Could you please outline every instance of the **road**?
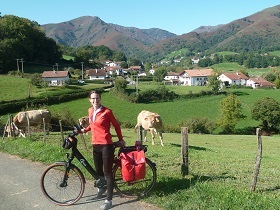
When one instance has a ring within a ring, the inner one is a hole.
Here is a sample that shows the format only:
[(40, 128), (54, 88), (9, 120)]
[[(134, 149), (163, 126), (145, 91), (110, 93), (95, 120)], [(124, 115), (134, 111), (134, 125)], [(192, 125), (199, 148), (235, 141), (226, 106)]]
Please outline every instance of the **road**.
[[(98, 209), (104, 202), (105, 198), (97, 200), (94, 198), (96, 194), (96, 188), (94, 188), (92, 181), (87, 181), (84, 194), (80, 201), (74, 205), (63, 207), (56, 205), (46, 199), (41, 191), (39, 184), (40, 176), (46, 166), (41, 163), (19, 158), (19, 157), (0, 152), (0, 209), (3, 210), (7, 209), (12, 210), (29, 210), (33, 209), (44, 210), (71, 209), (80, 210), (78, 209), (89, 210)], [(130, 210), (134, 209), (141, 210), (160, 210), (160, 209), (144, 202), (126, 198), (122, 198), (117, 195), (114, 195), (113, 200), (113, 210)]]

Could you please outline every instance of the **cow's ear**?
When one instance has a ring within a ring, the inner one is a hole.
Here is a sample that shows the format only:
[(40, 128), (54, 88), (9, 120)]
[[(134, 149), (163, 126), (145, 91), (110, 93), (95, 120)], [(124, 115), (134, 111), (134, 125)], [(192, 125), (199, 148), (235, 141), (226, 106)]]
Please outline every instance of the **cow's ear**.
[(156, 122), (159, 122), (159, 118), (157, 117), (155, 118)]

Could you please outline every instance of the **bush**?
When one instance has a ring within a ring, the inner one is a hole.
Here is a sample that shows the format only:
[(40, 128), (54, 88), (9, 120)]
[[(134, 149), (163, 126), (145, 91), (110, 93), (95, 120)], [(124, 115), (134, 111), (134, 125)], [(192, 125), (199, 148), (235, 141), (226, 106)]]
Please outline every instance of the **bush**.
[(141, 103), (157, 102), (166, 101), (171, 101), (178, 97), (173, 91), (169, 91), (165, 86), (158, 86), (158, 88), (154, 89), (147, 90), (139, 93), (138, 98), (138, 102)]
[(63, 112), (56, 113), (52, 113), (51, 121), (51, 125), (52, 131), (60, 131), (60, 120), (61, 122), (63, 131), (64, 130), (73, 130), (73, 126), (78, 123), (74, 121), (74, 119), (72, 115), (70, 110), (66, 108), (65, 108)]
[(191, 133), (200, 133), (207, 134), (212, 133), (215, 127), (215, 123), (210, 121), (208, 118), (203, 118), (195, 117), (188, 120), (187, 121), (180, 124), (180, 127), (188, 127), (188, 132)]
[(127, 81), (123, 78), (121, 77), (116, 79), (114, 84), (114, 88), (119, 91), (121, 90), (125, 90), (125, 89), (127, 86)]

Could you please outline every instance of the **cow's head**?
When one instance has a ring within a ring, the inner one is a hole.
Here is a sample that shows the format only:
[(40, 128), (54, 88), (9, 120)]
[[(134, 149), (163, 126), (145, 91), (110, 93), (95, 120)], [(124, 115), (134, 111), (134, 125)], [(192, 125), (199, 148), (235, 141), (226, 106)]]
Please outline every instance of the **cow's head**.
[(9, 124), (6, 128), (6, 133), (7, 131), (8, 135), (12, 132), (15, 132), (13, 133), (17, 136), (19, 136), (21, 132), (20, 128), (19, 130), (17, 126), (15, 126), (14, 122), (11, 127)]
[(148, 122), (148, 127), (151, 128), (153, 128), (155, 124), (155, 123), (159, 122), (159, 119), (160, 115), (159, 115), (155, 113), (156, 114), (152, 114), (146, 117), (145, 116), (145, 120)]
[(89, 122), (89, 118), (87, 117), (83, 117), (78, 120), (79, 126), (83, 128), (86, 127), (87, 127), (87, 126)]

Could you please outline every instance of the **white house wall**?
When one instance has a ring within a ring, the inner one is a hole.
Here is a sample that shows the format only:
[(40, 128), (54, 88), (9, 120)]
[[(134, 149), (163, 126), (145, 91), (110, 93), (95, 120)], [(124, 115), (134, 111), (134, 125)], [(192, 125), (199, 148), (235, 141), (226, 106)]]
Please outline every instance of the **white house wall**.
[(102, 76), (98, 77), (94, 76), (89, 76), (89, 80), (104, 80), (105, 79), (104, 75), (102, 78)]
[(51, 86), (61, 86), (65, 84), (65, 82), (69, 80), (69, 76), (68, 76), (64, 78), (44, 78), (44, 81), (48, 82), (48, 85)]

